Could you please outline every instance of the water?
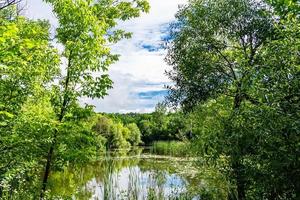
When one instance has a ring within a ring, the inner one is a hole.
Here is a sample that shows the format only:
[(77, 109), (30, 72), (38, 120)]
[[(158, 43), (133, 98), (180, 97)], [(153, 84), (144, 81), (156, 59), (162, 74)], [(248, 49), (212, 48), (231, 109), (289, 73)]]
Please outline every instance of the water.
[(140, 200), (149, 199), (153, 200), (168, 199), (192, 199), (196, 200), (200, 198), (196, 191), (200, 183), (196, 176), (195, 159), (189, 158), (181, 158), (169, 156), (160, 156), (152, 154), (142, 149), (129, 152), (120, 151), (109, 153), (100, 157), (98, 162), (92, 163), (85, 166), (69, 167), (61, 172), (52, 173), (50, 184), (52, 198), (71, 199), (115, 200)]

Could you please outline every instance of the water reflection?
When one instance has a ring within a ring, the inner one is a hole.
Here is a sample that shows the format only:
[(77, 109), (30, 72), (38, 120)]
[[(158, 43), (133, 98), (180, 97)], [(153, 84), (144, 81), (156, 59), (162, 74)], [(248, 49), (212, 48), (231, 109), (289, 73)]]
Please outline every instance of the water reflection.
[(141, 148), (134, 151), (127, 152), (125, 151), (119, 151), (111, 152), (101, 156), (100, 161), (82, 167), (76, 166), (65, 168), (64, 172), (57, 172), (52, 174), (50, 185), (52, 198), (75, 199), (115, 200), (122, 200), (167, 199), (200, 199), (192, 189), (197, 187), (196, 177), (193, 177), (193, 160), (183, 158), (177, 158), (158, 156), (143, 152)]

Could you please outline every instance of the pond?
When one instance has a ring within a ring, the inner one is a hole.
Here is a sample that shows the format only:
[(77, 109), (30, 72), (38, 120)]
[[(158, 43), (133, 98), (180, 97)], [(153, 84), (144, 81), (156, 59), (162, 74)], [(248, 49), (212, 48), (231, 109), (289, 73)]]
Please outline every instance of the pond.
[(80, 167), (70, 167), (60, 172), (56, 172), (52, 174), (50, 184), (52, 198), (69, 199), (122, 200), (167, 199), (192, 199), (196, 200), (201, 198), (196, 192), (201, 182), (197, 176), (196, 158), (182, 157), (162, 156), (153, 154), (147, 149), (137, 149), (129, 152), (123, 151), (116, 151), (107, 153), (100, 158), (98, 162), (93, 163)]

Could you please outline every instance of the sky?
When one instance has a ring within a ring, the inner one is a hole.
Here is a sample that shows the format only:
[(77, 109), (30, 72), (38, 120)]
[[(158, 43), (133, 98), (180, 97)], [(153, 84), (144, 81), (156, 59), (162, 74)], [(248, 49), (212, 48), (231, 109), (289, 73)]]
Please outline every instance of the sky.
[[(139, 17), (125, 22), (121, 22), (117, 27), (133, 33), (133, 35), (131, 39), (121, 41), (112, 47), (112, 52), (121, 55), (119, 61), (111, 66), (108, 73), (114, 84), (112, 89), (108, 91), (109, 95), (104, 97), (104, 99), (81, 99), (81, 103), (86, 103), (94, 105), (97, 112), (101, 112), (116, 113), (114, 112), (125, 113), (132, 112), (145, 113), (154, 111), (155, 105), (159, 102), (163, 101), (167, 92), (164, 86), (172, 84), (165, 75), (164, 72), (170, 68), (164, 60), (167, 51), (160, 46), (168, 39), (168, 30), (169, 24), (175, 20), (175, 16), (179, 5), (185, 4), (188, 0), (149, 0), (151, 8), (149, 13), (143, 14)], [(53, 33), (58, 24), (50, 6), (41, 0), (27, 0), (25, 12), (26, 16), (33, 19), (45, 19), (49, 20), (52, 26), (51, 30)]]

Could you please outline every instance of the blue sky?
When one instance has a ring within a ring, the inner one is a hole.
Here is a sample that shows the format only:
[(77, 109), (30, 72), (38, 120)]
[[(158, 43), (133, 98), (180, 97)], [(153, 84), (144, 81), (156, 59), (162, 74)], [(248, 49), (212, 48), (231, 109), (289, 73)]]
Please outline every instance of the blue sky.
[[(164, 99), (164, 97), (167, 93), (164, 88), (164, 85), (171, 84), (168, 79), (164, 74), (165, 70), (171, 68), (163, 61), (167, 51), (162, 48), (162, 44), (169, 39), (168, 30), (169, 23), (175, 20), (174, 16), (178, 9), (179, 5), (185, 4), (188, 0), (149, 0), (151, 7), (150, 13), (144, 14), (140, 17), (129, 21), (120, 23), (118, 27), (133, 33), (132, 39), (127, 40), (123, 40), (112, 48), (113, 52), (121, 55), (119, 62), (111, 66), (109, 72), (111, 78), (114, 82), (114, 88), (109, 91), (109, 95), (102, 99), (81, 99), (82, 102), (95, 105), (98, 112), (119, 112), (123, 113), (132, 112), (152, 112), (156, 104)], [(57, 26), (57, 21), (51, 11), (51, 7), (40, 0), (27, 0), (27, 8), (25, 12), (28, 17), (36, 19), (39, 18), (48, 19), (52, 26), (52, 32)]]

